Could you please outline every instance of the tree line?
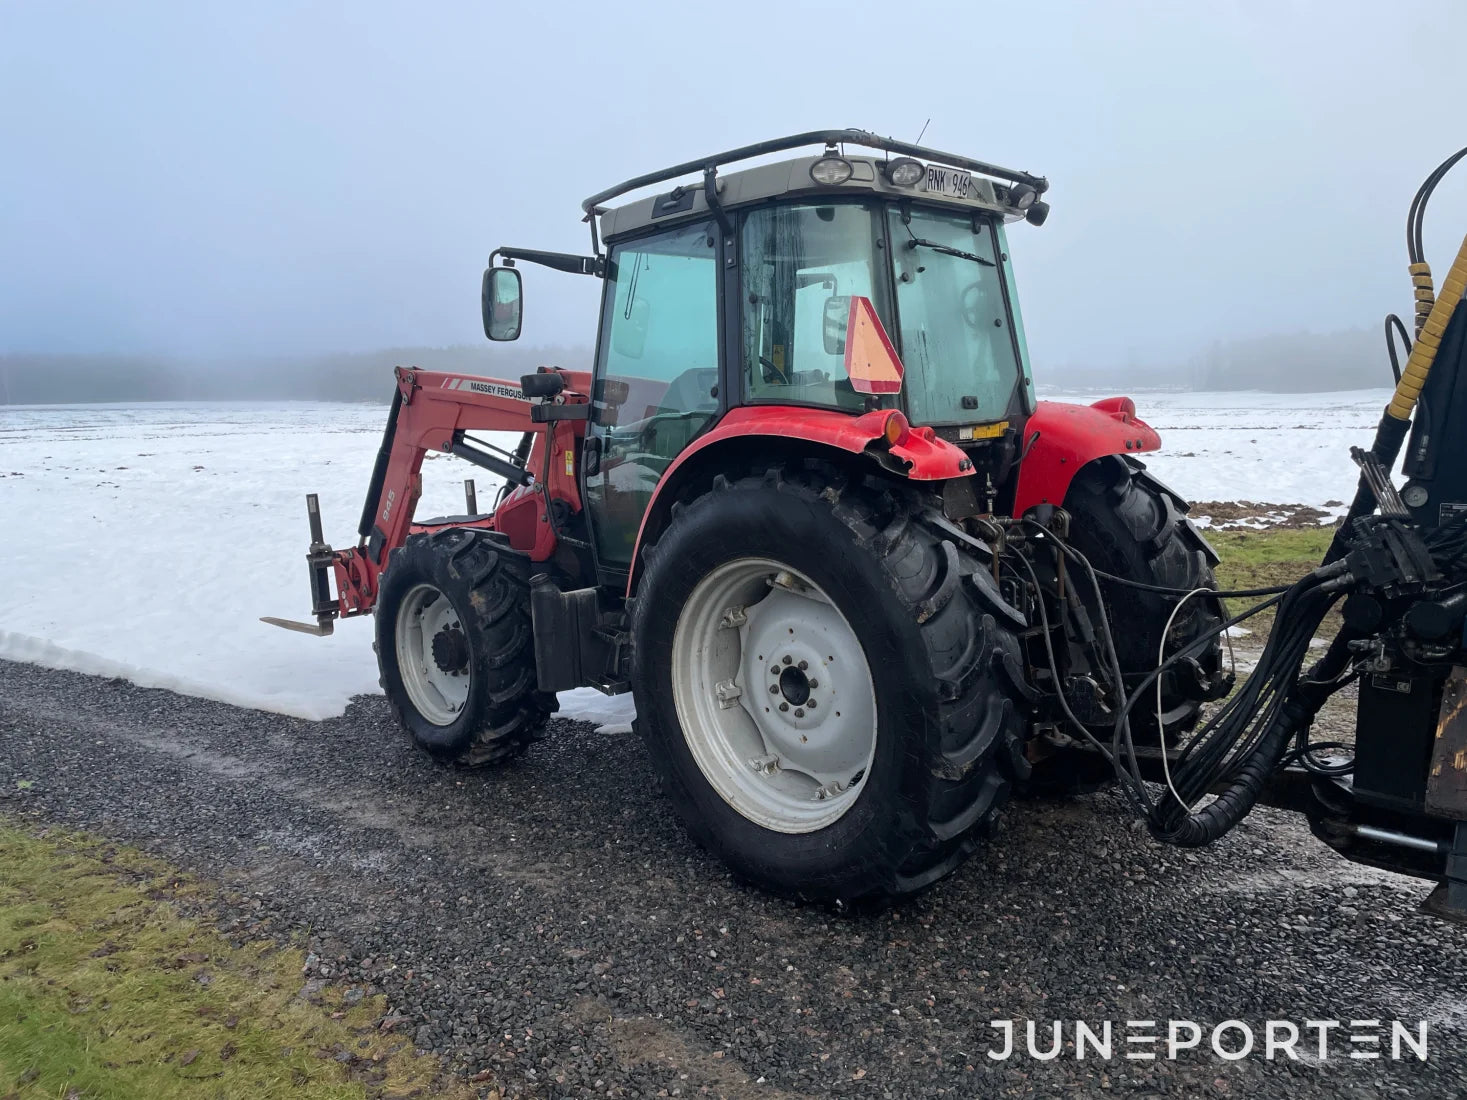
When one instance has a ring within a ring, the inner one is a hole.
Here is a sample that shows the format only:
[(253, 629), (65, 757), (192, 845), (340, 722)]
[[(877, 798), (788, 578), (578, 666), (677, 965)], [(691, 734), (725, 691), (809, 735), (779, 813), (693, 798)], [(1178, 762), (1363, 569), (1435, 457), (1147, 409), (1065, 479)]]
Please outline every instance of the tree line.
[(389, 401), (392, 394), (392, 369), (398, 365), (516, 379), (543, 364), (589, 370), (592, 357), (591, 349), (568, 346), (523, 347), (518, 345), (411, 347), (289, 358), (188, 361), (164, 357), (62, 354), (0, 354), (0, 405), (178, 401), (248, 400)]
[[(195, 360), (102, 354), (0, 354), (0, 405), (231, 400), (389, 401), (392, 392), (391, 369), (399, 365), (516, 379), (543, 364), (589, 370), (594, 353), (590, 347), (567, 345), (533, 347), (511, 344), (411, 347), (288, 358)], [(1325, 334), (1297, 333), (1217, 342), (1182, 363), (1105, 365), (1092, 363), (1036, 364), (1037, 381), (1044, 385), (1090, 389), (1165, 388), (1204, 391), (1249, 390), (1308, 392), (1383, 387), (1393, 382), (1379, 331), (1358, 330)]]

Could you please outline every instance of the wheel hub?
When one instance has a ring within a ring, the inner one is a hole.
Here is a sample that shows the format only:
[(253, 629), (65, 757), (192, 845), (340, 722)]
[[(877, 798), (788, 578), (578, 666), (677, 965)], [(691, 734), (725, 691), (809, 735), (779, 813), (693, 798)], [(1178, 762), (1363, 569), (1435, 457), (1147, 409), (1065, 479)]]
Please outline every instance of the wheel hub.
[(836, 782), (846, 787), (869, 761), (871, 737), (863, 732), (874, 719), (874, 710), (856, 698), (869, 695), (869, 683), (858, 641), (830, 602), (798, 589), (774, 586), (766, 597), (747, 609), (747, 622), (741, 629), (743, 683), (764, 685), (741, 700), (758, 728), (767, 751), (778, 756), (781, 769), (798, 771), (819, 780), (817, 787)]
[(432, 657), (437, 668), (441, 671), (456, 675), (466, 670), (469, 658), (469, 652), (467, 640), (461, 629), (455, 624), (443, 628), (435, 634), (432, 640)]
[(778, 681), (781, 693), (786, 701), (795, 706), (802, 706), (811, 699), (811, 682), (802, 669), (792, 666), (787, 666), (780, 672)]

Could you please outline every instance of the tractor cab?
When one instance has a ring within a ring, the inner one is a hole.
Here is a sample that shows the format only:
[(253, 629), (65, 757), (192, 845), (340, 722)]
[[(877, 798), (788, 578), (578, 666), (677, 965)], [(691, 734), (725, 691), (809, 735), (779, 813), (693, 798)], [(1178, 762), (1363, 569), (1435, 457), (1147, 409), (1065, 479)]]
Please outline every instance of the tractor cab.
[[(708, 303), (697, 314), (706, 331), (706, 354), (717, 352), (715, 296), (727, 303), (730, 401), (734, 405), (769, 403), (866, 411), (873, 404), (853, 386), (844, 366), (844, 331), (852, 297), (868, 298), (906, 370), (901, 390), (879, 404), (901, 409), (913, 423), (934, 426), (953, 439), (973, 437), (960, 429), (1020, 417), (1033, 410), (1032, 387), (1004, 223), (1022, 216), (1010, 190), (966, 171), (929, 169), (913, 158), (843, 156), (831, 145), (825, 155), (777, 162), (715, 178), (713, 207), (703, 187), (680, 188), (600, 213), (600, 223), (609, 247), (608, 279), (624, 291), (607, 297), (611, 315), (603, 317), (603, 340), (626, 331), (645, 332), (655, 316), (681, 312), (680, 294), (695, 293)], [(678, 255), (685, 275), (701, 272), (696, 288), (680, 283), (675, 262), (663, 261), (670, 281), (650, 286), (642, 279), (655, 256)], [(666, 307), (649, 293), (665, 287)], [(1018, 192), (1032, 204), (1034, 188)]]
[[(977, 462), (996, 485), (1017, 458), (1019, 431), (1036, 406), (1005, 228), (1012, 221), (1044, 222), (1043, 178), (854, 131), (830, 131), (767, 142), (627, 181), (585, 201), (586, 216), (598, 227), (595, 258), (568, 258), (605, 279), (584, 487), (599, 564), (610, 569), (631, 568), (643, 518), (655, 489), (683, 453), (732, 409), (798, 409), (854, 416), (890, 409), (944, 441), (997, 453)], [(486, 334), (519, 331), (504, 322), (505, 303), (498, 291), (486, 297)], [(823, 152), (720, 172), (719, 168), (808, 145), (824, 145)], [(544, 262), (544, 254), (502, 248), (498, 256)], [(651, 193), (613, 207), (612, 201), (635, 190)], [(848, 339), (853, 321), (875, 339)], [(847, 146), (875, 147), (877, 152), (847, 153)], [(882, 363), (863, 355), (857, 354), (874, 346)]]

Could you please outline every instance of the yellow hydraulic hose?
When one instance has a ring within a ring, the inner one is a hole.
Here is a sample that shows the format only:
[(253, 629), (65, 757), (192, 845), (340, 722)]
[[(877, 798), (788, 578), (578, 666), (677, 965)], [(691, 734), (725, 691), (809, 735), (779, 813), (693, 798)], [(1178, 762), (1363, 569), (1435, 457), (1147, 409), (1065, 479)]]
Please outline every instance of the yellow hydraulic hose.
[[(1419, 324), (1419, 332), (1386, 413), (1400, 422), (1409, 420), (1431, 368), (1448, 321), (1467, 288), (1467, 237), (1462, 245), (1424, 321)], [(1411, 265), (1412, 280), (1417, 289), (1418, 308), (1432, 293), (1429, 269), (1424, 263)]]

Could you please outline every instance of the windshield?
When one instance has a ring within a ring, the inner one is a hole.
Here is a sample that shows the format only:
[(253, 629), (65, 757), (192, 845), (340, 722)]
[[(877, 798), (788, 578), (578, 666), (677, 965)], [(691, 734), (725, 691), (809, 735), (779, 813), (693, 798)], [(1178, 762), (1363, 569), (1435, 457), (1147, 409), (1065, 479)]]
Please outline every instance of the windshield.
[(1006, 259), (998, 250), (990, 221), (962, 212), (891, 208), (888, 215), (896, 281), (900, 334), (899, 347), (906, 374), (905, 385), (910, 419), (919, 424), (951, 424), (997, 419), (1005, 416), (1021, 375), (1016, 342), (1010, 323), (1002, 276)]
[(741, 370), (747, 400), (826, 405), (860, 412), (866, 397), (853, 389), (844, 369), (844, 325), (852, 295), (868, 296), (899, 350), (906, 373), (903, 388), (908, 414), (915, 424), (971, 424), (1005, 418), (1021, 378), (1022, 333), (1004, 290), (1010, 271), (1000, 229), (983, 215), (872, 203), (783, 204), (755, 209), (745, 217), (740, 250), (743, 321)]

